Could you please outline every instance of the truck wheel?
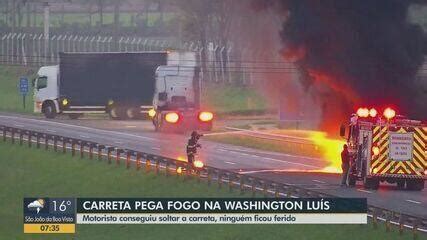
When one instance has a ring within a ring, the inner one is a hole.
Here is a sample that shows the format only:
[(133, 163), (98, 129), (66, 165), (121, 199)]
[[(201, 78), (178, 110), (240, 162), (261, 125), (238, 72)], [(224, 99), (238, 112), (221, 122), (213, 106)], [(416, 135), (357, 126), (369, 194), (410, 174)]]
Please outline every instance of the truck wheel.
[(424, 180), (422, 179), (407, 179), (406, 182), (408, 191), (409, 190), (411, 190), (420, 191), (424, 189)]
[(140, 113), (138, 108), (132, 107), (131, 108), (127, 108), (126, 111), (126, 118), (129, 119), (139, 119), (141, 114)]
[(49, 119), (51, 119), (55, 118), (56, 115), (56, 113), (57, 115), (55, 106), (53, 102), (47, 102), (43, 105), (42, 110), (42, 111), (45, 117)]
[(349, 175), (348, 182), (349, 186), (353, 186), (352, 187), (356, 185), (356, 177), (352, 175)]
[(126, 114), (124, 112), (123, 108), (117, 106), (113, 106), (113, 108), (112, 106), (109, 112), (109, 116), (114, 120), (118, 120), (125, 119)]
[(84, 115), (80, 113), (70, 113), (72, 114), (68, 114), (68, 117), (73, 120), (75, 120), (81, 117), (82, 116)]
[(367, 189), (377, 190), (379, 186), (379, 179), (373, 178), (369, 178), (365, 177), (364, 180), (364, 187)]
[(405, 180), (403, 179), (401, 180), (397, 180), (397, 188), (400, 189), (404, 189), (405, 187)]

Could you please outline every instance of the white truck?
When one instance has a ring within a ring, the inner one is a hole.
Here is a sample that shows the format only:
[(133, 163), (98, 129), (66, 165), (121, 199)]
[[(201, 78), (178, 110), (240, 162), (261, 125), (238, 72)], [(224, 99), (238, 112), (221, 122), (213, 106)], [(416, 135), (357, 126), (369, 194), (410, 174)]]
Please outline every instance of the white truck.
[(150, 115), (156, 130), (177, 129), (189, 128), (210, 130), (212, 127), (213, 113), (200, 110), (200, 81), (198, 63), (195, 52), (162, 51), (157, 52), (75, 53), (60, 53), (60, 61), (59, 65), (41, 67), (34, 82), (34, 111), (44, 114), (46, 118), (53, 118), (60, 114), (67, 114), (70, 118), (75, 119), (85, 113), (108, 113), (112, 119), (133, 119)]
[(171, 64), (164, 66), (159, 66), (156, 70), (156, 83), (153, 101), (153, 108), (149, 113), (156, 131), (181, 131), (191, 129), (205, 130), (208, 131), (212, 129), (214, 115), (211, 111), (201, 110), (200, 103), (201, 92), (200, 71), (195, 54), (187, 52), (180, 55), (178, 60), (179, 64)]

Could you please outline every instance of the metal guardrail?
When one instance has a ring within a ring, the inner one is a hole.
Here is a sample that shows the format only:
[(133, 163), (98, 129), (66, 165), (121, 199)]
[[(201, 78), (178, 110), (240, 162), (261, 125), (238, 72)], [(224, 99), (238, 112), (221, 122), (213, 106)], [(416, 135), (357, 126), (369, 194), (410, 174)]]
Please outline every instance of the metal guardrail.
[[(226, 170), (207, 166), (199, 169), (195, 170), (185, 162), (178, 160), (148, 153), (111, 146), (100, 143), (74, 138), (25, 129), (0, 125), (1, 138), (3, 142), (10, 140), (12, 144), (26, 145), (30, 148), (34, 147), (39, 149), (43, 146), (45, 150), (53, 149), (56, 152), (69, 153), (73, 156), (79, 155), (82, 158), (86, 157), (90, 159), (94, 159), (96, 154), (98, 160), (102, 161), (106, 160), (108, 164), (112, 164), (114, 160), (116, 165), (120, 165), (123, 160), (127, 169), (135, 166), (136, 170), (145, 170), (147, 173), (152, 171), (159, 175), (164, 174), (167, 176), (177, 175), (176, 176), (184, 175), (186, 180), (195, 176), (199, 182), (202, 178), (210, 186), (216, 184), (218, 188), (227, 188), (231, 191), (235, 190), (243, 193), (250, 192), (254, 198), (258, 193), (265, 197), (290, 197), (294, 198), (303, 197), (323, 198), (336, 196), (307, 189), (300, 187), (276, 182), (252, 176), (249, 176)], [(427, 233), (427, 220), (417, 217), (374, 206), (368, 205), (368, 216), (372, 218), (374, 228), (377, 228), (379, 220), (385, 222), (386, 231), (390, 231), (392, 224), (397, 226), (401, 235), (405, 228), (410, 229), (415, 239), (419, 233)]]

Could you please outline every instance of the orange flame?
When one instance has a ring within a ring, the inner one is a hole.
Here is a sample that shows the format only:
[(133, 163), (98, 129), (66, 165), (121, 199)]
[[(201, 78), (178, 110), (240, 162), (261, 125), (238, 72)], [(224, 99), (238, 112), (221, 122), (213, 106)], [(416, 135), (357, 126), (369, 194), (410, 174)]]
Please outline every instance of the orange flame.
[(329, 138), (326, 132), (312, 131), (309, 135), (309, 139), (320, 148), (324, 160), (328, 161), (328, 166), (320, 170), (319, 172), (334, 173), (342, 173), (341, 166), (341, 157), (340, 153), (343, 145), (345, 142), (344, 140), (336, 139)]

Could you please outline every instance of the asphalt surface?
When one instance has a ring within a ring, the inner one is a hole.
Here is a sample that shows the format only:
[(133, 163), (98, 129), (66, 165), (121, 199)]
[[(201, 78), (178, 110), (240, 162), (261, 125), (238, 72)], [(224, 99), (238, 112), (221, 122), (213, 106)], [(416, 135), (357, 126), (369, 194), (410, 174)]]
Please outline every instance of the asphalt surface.
[[(394, 185), (383, 185), (377, 190), (366, 190), (360, 185), (353, 188), (339, 186), (340, 176), (336, 174), (317, 173), (313, 172), (328, 166), (328, 162), (320, 159), (287, 154), (270, 152), (207, 141), (202, 139), (200, 142), (202, 146), (198, 158), (210, 166), (242, 173), (322, 192), (342, 197), (366, 197), (371, 205), (427, 219), (427, 190), (419, 191), (412, 191), (398, 190)], [(0, 113), (0, 124), (88, 140), (114, 146), (146, 152), (172, 158), (186, 159), (185, 150), (188, 135), (158, 133), (154, 131), (150, 121), (114, 121), (99, 119), (87, 119), (73, 120), (63, 119), (47, 120), (41, 117), (27, 116), (5, 113)]]

